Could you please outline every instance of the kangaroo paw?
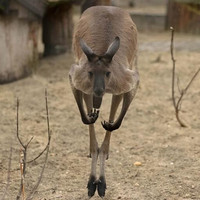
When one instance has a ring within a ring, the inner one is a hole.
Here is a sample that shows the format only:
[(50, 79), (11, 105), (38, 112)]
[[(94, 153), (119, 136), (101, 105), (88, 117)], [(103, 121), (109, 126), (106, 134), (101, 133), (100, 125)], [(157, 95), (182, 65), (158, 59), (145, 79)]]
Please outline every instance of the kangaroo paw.
[(97, 184), (98, 184), (98, 194), (102, 199), (105, 195), (106, 185), (106, 182), (105, 177), (101, 176), (103, 177), (100, 177)]
[(94, 176), (90, 176), (90, 178), (88, 182), (87, 189), (88, 187), (88, 197), (92, 197), (95, 193), (96, 189), (96, 177)]

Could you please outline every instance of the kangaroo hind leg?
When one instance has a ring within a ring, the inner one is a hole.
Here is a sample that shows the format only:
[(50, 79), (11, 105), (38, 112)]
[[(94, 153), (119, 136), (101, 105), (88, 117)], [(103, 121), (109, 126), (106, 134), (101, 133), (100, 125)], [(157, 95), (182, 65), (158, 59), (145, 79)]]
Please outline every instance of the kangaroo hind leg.
[[(91, 165), (91, 170), (89, 179), (87, 187), (88, 189), (88, 196), (91, 197), (95, 194), (96, 188), (96, 168), (98, 157), (98, 145), (96, 137), (94, 124), (90, 124), (89, 127), (90, 146), (90, 156), (92, 160)], [(93, 97), (92, 95), (88, 95), (84, 94), (84, 101), (85, 101), (88, 113), (92, 113), (91, 112), (93, 108)]]
[[(99, 153), (100, 165), (100, 174), (98, 184), (98, 193), (100, 197), (104, 197), (105, 195), (106, 186), (105, 171), (105, 160), (108, 159), (109, 153), (109, 149), (111, 133), (112, 132), (106, 131), (105, 137), (100, 149)], [(120, 103), (122, 99), (122, 95), (113, 95), (112, 100), (110, 114), (109, 118), (109, 122), (113, 122), (115, 117), (116, 112)]]

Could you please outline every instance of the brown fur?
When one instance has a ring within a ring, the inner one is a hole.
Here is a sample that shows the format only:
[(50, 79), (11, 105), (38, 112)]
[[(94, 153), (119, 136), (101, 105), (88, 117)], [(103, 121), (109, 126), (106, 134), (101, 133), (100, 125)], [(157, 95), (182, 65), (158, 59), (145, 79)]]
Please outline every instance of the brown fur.
[[(91, 197), (95, 194), (96, 188), (100, 197), (104, 197), (106, 188), (105, 169), (105, 161), (108, 157), (111, 132), (118, 129), (121, 125), (125, 115), (135, 95), (139, 81), (139, 77), (136, 69), (133, 69), (133, 61), (136, 55), (137, 37), (137, 31), (135, 25), (127, 12), (119, 8), (102, 6), (99, 6), (90, 8), (84, 12), (74, 32), (73, 47), (75, 56), (77, 60), (77, 64), (73, 64), (69, 73), (69, 77), (75, 99), (80, 112), (81, 118), (83, 123), (89, 125), (90, 145), (90, 153), (92, 160), (90, 177), (87, 185), (88, 191), (88, 196)], [(105, 92), (113, 94), (112, 99), (109, 120), (108, 122), (104, 121), (102, 125), (106, 132), (102, 145), (99, 147), (96, 137), (94, 124), (98, 118), (99, 113), (103, 96)], [(98, 157), (100, 165), (99, 178), (97, 178), (96, 173), (97, 162)], [(122, 107), (117, 118), (115, 119), (116, 112), (121, 101), (122, 101)], [(86, 114), (84, 107), (84, 101), (86, 106), (88, 114)]]
[(78, 63), (71, 68), (70, 74), (72, 78), (72, 82), (75, 88), (80, 90), (87, 94), (92, 94), (92, 86), (88, 79), (88, 72), (90, 67), (87, 59), (80, 46), (80, 39), (82, 38), (93, 51), (97, 55), (103, 55), (106, 51), (111, 43), (117, 35), (120, 39), (120, 48), (114, 56), (112, 61), (109, 66), (109, 68), (112, 73), (109, 81), (106, 85), (106, 92), (111, 93), (116, 95), (128, 92), (135, 87), (138, 80), (137, 72), (133, 68), (133, 61), (136, 55), (137, 39), (137, 29), (130, 16), (129, 13), (120, 8), (108, 6), (97, 6), (88, 9), (83, 13), (78, 24), (75, 29), (73, 40), (73, 47), (75, 58)]

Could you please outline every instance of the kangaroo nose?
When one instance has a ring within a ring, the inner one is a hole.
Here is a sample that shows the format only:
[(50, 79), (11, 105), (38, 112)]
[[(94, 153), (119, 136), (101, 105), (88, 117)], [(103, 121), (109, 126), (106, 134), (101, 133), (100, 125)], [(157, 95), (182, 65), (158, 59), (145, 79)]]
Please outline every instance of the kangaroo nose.
[(99, 97), (103, 95), (104, 91), (104, 89), (102, 88), (98, 88), (94, 89), (94, 94)]

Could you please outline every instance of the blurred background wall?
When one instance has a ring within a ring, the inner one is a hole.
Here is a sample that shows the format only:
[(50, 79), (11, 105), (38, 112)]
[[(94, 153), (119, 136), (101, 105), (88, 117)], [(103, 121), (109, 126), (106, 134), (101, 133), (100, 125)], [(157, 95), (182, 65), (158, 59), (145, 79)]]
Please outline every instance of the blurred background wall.
[(148, 31), (162, 32), (169, 29), (170, 25), (174, 27), (176, 31), (187, 33), (200, 34), (200, 0), (0, 0), (0, 53), (1, 57), (0, 62), (0, 83), (7, 83), (24, 77), (32, 73), (37, 66), (39, 55), (46, 56), (58, 55), (71, 50), (71, 46), (74, 24), (79, 18), (81, 13), (89, 7), (100, 5), (109, 5), (122, 7), (128, 11), (136, 24), (139, 32), (150, 32)]

